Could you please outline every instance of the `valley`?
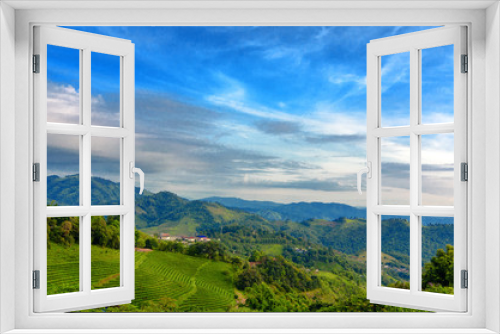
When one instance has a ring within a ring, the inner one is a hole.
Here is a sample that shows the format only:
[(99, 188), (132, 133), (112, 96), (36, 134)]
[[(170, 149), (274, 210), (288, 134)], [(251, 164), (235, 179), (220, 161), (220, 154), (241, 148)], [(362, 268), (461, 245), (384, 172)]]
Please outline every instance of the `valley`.
[[(254, 203), (233, 199), (231, 203), (234, 207), (226, 207), (218, 201), (190, 201), (168, 192), (152, 193), (146, 191), (144, 196), (136, 196), (136, 297), (132, 304), (91, 310), (95, 312), (282, 312), (410, 311), (393, 307), (371, 304), (366, 299), (366, 221), (364, 217), (341, 216), (347, 212), (359, 213), (362, 209), (335, 203), (294, 203), (293, 207), (314, 205), (317, 209), (301, 213), (305, 220), (279, 219), (267, 219), (257, 213), (256, 209), (275, 210), (286, 205), (270, 202)], [(78, 241), (76, 226), (69, 228), (66, 218), (53, 219), (48, 250), (50, 258), (59, 258), (49, 268), (49, 283), (56, 288), (51, 293), (76, 291), (74, 284), (78, 284)], [(405, 288), (409, 278), (409, 241), (409, 222), (400, 217), (382, 220), (382, 231), (391, 231), (382, 236), (382, 285)], [(119, 266), (114, 259), (119, 251), (113, 243), (119, 236), (116, 229), (115, 217), (97, 217), (95, 223), (100, 232), (93, 228), (93, 250), (96, 260), (92, 270), (99, 274), (93, 280), (96, 289), (119, 285)], [(430, 262), (439, 250), (453, 244), (453, 225), (440, 222), (423, 226), (422, 265)], [(50, 205), (73, 204), (78, 197), (74, 176), (50, 177), (48, 200)], [(119, 193), (119, 185), (108, 180), (92, 178), (93, 203), (99, 204), (100, 199), (113, 200), (113, 194)], [(293, 212), (293, 210), (282, 208), (282, 212)], [(453, 293), (449, 286), (446, 293)]]

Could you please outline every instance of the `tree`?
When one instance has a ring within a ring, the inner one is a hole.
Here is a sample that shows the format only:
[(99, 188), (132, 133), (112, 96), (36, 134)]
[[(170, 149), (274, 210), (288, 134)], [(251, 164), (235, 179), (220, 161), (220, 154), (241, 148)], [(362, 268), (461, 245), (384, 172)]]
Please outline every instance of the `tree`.
[(264, 255), (264, 253), (260, 251), (256, 250), (254, 250), (251, 255), (249, 259), (250, 262), (256, 262), (260, 260)]
[(454, 247), (451, 245), (446, 245), (446, 252), (442, 249), (438, 249), (435, 255), (430, 262), (425, 264), (423, 272), (422, 281), (422, 285), (423, 289), (426, 289), (438, 286), (445, 287), (453, 287), (454, 269)]
[(253, 286), (254, 284), (262, 282), (262, 278), (260, 274), (257, 270), (252, 268), (247, 268), (249, 269), (244, 269), (237, 277), (235, 282), (235, 286), (240, 290), (244, 290), (249, 287)]
[(145, 244), (145, 248), (152, 249), (157, 249), (158, 247), (158, 241), (156, 239), (152, 238), (147, 238)]
[(99, 217), (92, 217), (91, 224), (91, 232), (92, 244), (94, 245), (98, 245), (104, 247), (106, 246), (108, 242), (111, 238), (111, 234), (108, 234), (106, 221), (103, 217), (97, 216)]

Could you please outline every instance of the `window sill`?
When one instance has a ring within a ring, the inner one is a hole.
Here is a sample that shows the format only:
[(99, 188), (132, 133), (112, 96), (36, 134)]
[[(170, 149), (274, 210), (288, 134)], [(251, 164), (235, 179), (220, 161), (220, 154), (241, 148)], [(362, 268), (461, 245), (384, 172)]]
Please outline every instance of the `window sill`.
[(157, 329), (139, 330), (135, 329), (125, 330), (82, 330), (78, 329), (69, 330), (65, 329), (63, 330), (59, 329), (55, 330), (46, 329), (42, 330), (27, 329), (21, 330), (10, 330), (4, 334), (217, 334), (295, 334), (373, 334), (378, 334), (382, 333), (387, 334), (459, 334), (487, 334), (496, 332), (485, 329), (309, 329), (218, 329), (208, 329), (204, 330), (200, 329)]

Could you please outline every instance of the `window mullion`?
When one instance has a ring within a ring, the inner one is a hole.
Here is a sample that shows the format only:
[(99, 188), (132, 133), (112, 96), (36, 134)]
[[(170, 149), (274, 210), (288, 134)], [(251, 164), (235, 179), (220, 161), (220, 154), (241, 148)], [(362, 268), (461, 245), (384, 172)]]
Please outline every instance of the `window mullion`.
[(412, 293), (418, 291), (419, 282), (418, 269), (420, 260), (419, 251), (420, 247), (419, 232), (419, 219), (413, 210), (418, 206), (420, 197), (419, 180), (420, 171), (419, 164), (419, 136), (414, 132), (419, 122), (419, 102), (420, 98), (419, 79), (419, 50), (414, 48), (410, 50), (410, 126), (411, 130), (410, 135), (410, 221), (410, 289)]
[[(81, 239), (80, 247), (81, 251), (82, 280), (81, 285), (84, 292), (90, 293), (91, 289), (91, 215), (89, 210), (82, 218)], [(81, 95), (82, 97), (82, 123), (86, 128), (90, 129), (91, 123), (91, 51), (87, 48), (83, 50)], [(82, 166), (81, 175), (82, 192), (83, 206), (90, 209), (91, 203), (91, 133), (89, 131), (82, 136), (81, 162)]]
[(121, 144), (121, 180), (122, 184), (121, 203), (131, 211), (122, 216), (120, 229), (121, 233), (120, 253), (121, 257), (120, 275), (121, 284), (129, 293), (132, 300), (134, 297), (134, 289), (135, 271), (134, 260), (135, 256), (134, 251), (134, 240), (135, 236), (134, 227), (135, 186), (134, 181), (130, 176), (130, 161), (135, 165), (135, 90), (134, 85), (135, 79), (134, 66), (135, 60), (134, 53), (132, 52), (121, 57), (120, 64), (121, 81), (120, 90), (120, 112), (121, 128), (131, 133), (122, 139)]

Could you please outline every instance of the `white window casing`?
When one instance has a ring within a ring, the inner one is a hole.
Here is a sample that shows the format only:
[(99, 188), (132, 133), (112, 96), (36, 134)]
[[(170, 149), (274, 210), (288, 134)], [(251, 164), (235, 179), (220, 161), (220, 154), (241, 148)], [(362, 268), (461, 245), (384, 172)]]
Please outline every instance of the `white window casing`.
[[(4, 94), (13, 87), (0, 86), (2, 105), (10, 101), (15, 102), (15, 120), (10, 120), (11, 127), (15, 127), (15, 145), (11, 151), (2, 142), (2, 155), (15, 156), (15, 237), (10, 240), (1, 239), (0, 265), (15, 276), (15, 299), (7, 299), (16, 311), (10, 314), (4, 307), (10, 286), (0, 285), (2, 300), (0, 307), (0, 318), (15, 313), (15, 320), (1, 330), (16, 329), (15, 333), (35, 333), (44, 328), (52, 332), (69, 333), (86, 328), (89, 333), (114, 332), (145, 332), (149, 329), (159, 332), (189, 332), (180, 328), (198, 332), (211, 331), (231, 333), (252, 329), (256, 332), (306, 332), (397, 333), (414, 332), (417, 327), (421, 333), (491, 333), (500, 331), (498, 316), (500, 301), (498, 296), (499, 280), (498, 256), (485, 257), (488, 251), (497, 251), (500, 240), (498, 229), (488, 218), (495, 218), (494, 207), (485, 210), (486, 188), (492, 191), (492, 199), (498, 198), (499, 179), (496, 175), (485, 182), (485, 161), (497, 161), (499, 156), (498, 123), (487, 123), (485, 115), (490, 114), (498, 122), (497, 108), (500, 73), (498, 69), (500, 44), (498, 40), (499, 16), (498, 5), (492, 2), (451, 2), (443, 1), (427, 2), (407, 1), (398, 3), (399, 9), (388, 9), (395, 5), (384, 2), (371, 2), (369, 8), (361, 2), (333, 2), (319, 6), (316, 2), (299, 1), (292, 4), (269, 2), (223, 9), (224, 5), (212, 1), (202, 4), (179, 5), (174, 2), (154, 3), (168, 8), (145, 9), (153, 4), (148, 1), (132, 5), (142, 9), (116, 9), (116, 3), (83, 1), (76, 4), (39, 1), (39, 3), (8, 1), (10, 5), (17, 7), (15, 26), (15, 97)], [(464, 25), (468, 26), (470, 66), (473, 75), (468, 76), (468, 144), (470, 180), (468, 186), (468, 250), (469, 288), (467, 292), (467, 313), (409, 314), (135, 314), (88, 314), (34, 313), (33, 292), (31, 288), (32, 248), (33, 197), (33, 186), (31, 181), (33, 114), (31, 59), (33, 25), (307, 25)], [(8, 231), (13, 226), (2, 220), (1, 232)], [(1, 161), (0, 178), (5, 179), (5, 161)], [(489, 164), (489, 170), (498, 174), (498, 164)], [(2, 106), (1, 113), (13, 113)], [(5, 207), (5, 199), (0, 199), (1, 208)], [(485, 72), (485, 63), (493, 66)], [(2, 52), (7, 52), (1, 39)], [(492, 152), (486, 157), (485, 147)], [(2, 57), (0, 65), (6, 60)]]

